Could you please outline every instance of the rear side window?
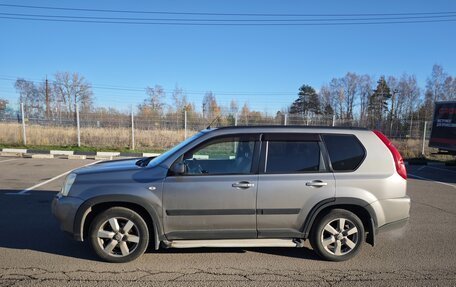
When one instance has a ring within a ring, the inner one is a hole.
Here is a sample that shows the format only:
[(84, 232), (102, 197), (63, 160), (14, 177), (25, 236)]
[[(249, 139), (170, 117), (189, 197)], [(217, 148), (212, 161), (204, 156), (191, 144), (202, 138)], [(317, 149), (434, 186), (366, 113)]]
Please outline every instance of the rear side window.
[(268, 143), (265, 173), (291, 173), (314, 172), (318, 172), (320, 164), (320, 150), (318, 142), (281, 141), (270, 141)]
[(322, 136), (329, 154), (333, 170), (336, 171), (352, 171), (356, 170), (365, 158), (365, 150), (357, 138), (353, 135), (339, 135), (327, 134)]

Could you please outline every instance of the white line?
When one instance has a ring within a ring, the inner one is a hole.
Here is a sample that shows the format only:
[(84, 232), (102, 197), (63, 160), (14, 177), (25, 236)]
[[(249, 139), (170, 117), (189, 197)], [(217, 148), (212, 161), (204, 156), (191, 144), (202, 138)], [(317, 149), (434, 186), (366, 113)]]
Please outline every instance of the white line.
[[(50, 179), (25, 189), (19, 192), (15, 193), (7, 193), (5, 194), (12, 195), (26, 195), (27, 193), (28, 192), (46, 184), (47, 184), (68, 174), (74, 170), (82, 167), (78, 167), (70, 170), (66, 172), (56, 176)], [(82, 166), (83, 167), (93, 165), (101, 161), (100, 159), (100, 161), (96, 161), (92, 163)]]
[(415, 178), (427, 180), (437, 183), (448, 186), (452, 187), (456, 189), (456, 186), (452, 184), (447, 183), (433, 180), (428, 178), (419, 176), (412, 174), (408, 173), (408, 175)]
[(439, 168), (432, 166), (426, 166), (427, 168), (436, 169), (434, 170), (439, 170), (447, 172), (456, 173), (456, 170), (445, 169), (443, 168)]
[(10, 159), (6, 160), (0, 161), (0, 163), (5, 162), (14, 161), (19, 159)]

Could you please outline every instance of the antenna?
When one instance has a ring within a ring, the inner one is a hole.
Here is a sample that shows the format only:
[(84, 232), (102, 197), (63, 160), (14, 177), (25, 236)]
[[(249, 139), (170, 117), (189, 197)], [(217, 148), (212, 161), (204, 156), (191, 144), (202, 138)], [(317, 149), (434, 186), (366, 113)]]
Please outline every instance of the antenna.
[(218, 115), (215, 119), (211, 121), (211, 122), (206, 128), (206, 129), (210, 129), (212, 124), (220, 119), (221, 115)]

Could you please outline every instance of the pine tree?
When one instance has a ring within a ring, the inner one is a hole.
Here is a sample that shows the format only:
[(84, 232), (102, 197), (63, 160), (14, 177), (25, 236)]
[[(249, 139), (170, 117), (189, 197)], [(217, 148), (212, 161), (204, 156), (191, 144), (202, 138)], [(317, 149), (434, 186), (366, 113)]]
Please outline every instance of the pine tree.
[(383, 75), (378, 82), (377, 86), (373, 93), (369, 99), (369, 106), (368, 106), (370, 121), (373, 126), (378, 126), (382, 120), (384, 112), (388, 111), (388, 104), (387, 102), (392, 96), (390, 89)]
[(313, 87), (306, 85), (302, 85), (299, 90), (298, 97), (292, 104), (290, 108), (290, 114), (299, 114), (303, 116), (307, 116), (311, 113), (316, 114), (321, 114), (320, 105), (320, 101), (318, 95)]

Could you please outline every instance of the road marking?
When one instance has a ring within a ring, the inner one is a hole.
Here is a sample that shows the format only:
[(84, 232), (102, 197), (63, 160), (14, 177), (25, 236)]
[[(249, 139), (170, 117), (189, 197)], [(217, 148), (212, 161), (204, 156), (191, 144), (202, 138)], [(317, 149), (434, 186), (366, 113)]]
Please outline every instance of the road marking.
[(419, 179), (422, 179), (437, 183), (444, 185), (449, 186), (456, 189), (456, 185), (451, 184), (439, 181), (436, 181), (429, 178), (423, 177), (408, 173), (409, 176)]
[(6, 160), (0, 161), (0, 163), (5, 162), (14, 161), (19, 159), (8, 159)]
[(28, 195), (28, 192), (35, 189), (39, 187), (47, 184), (68, 174), (74, 170), (80, 168), (89, 166), (101, 162), (101, 160), (88, 164), (84, 166), (72, 169), (66, 172), (56, 176), (50, 179), (25, 189), (19, 192), (13, 193), (5, 193), (8, 195)]
[(425, 166), (425, 167), (433, 169), (447, 172), (456, 173), (456, 170), (452, 170), (448, 169), (440, 168), (432, 166)]

